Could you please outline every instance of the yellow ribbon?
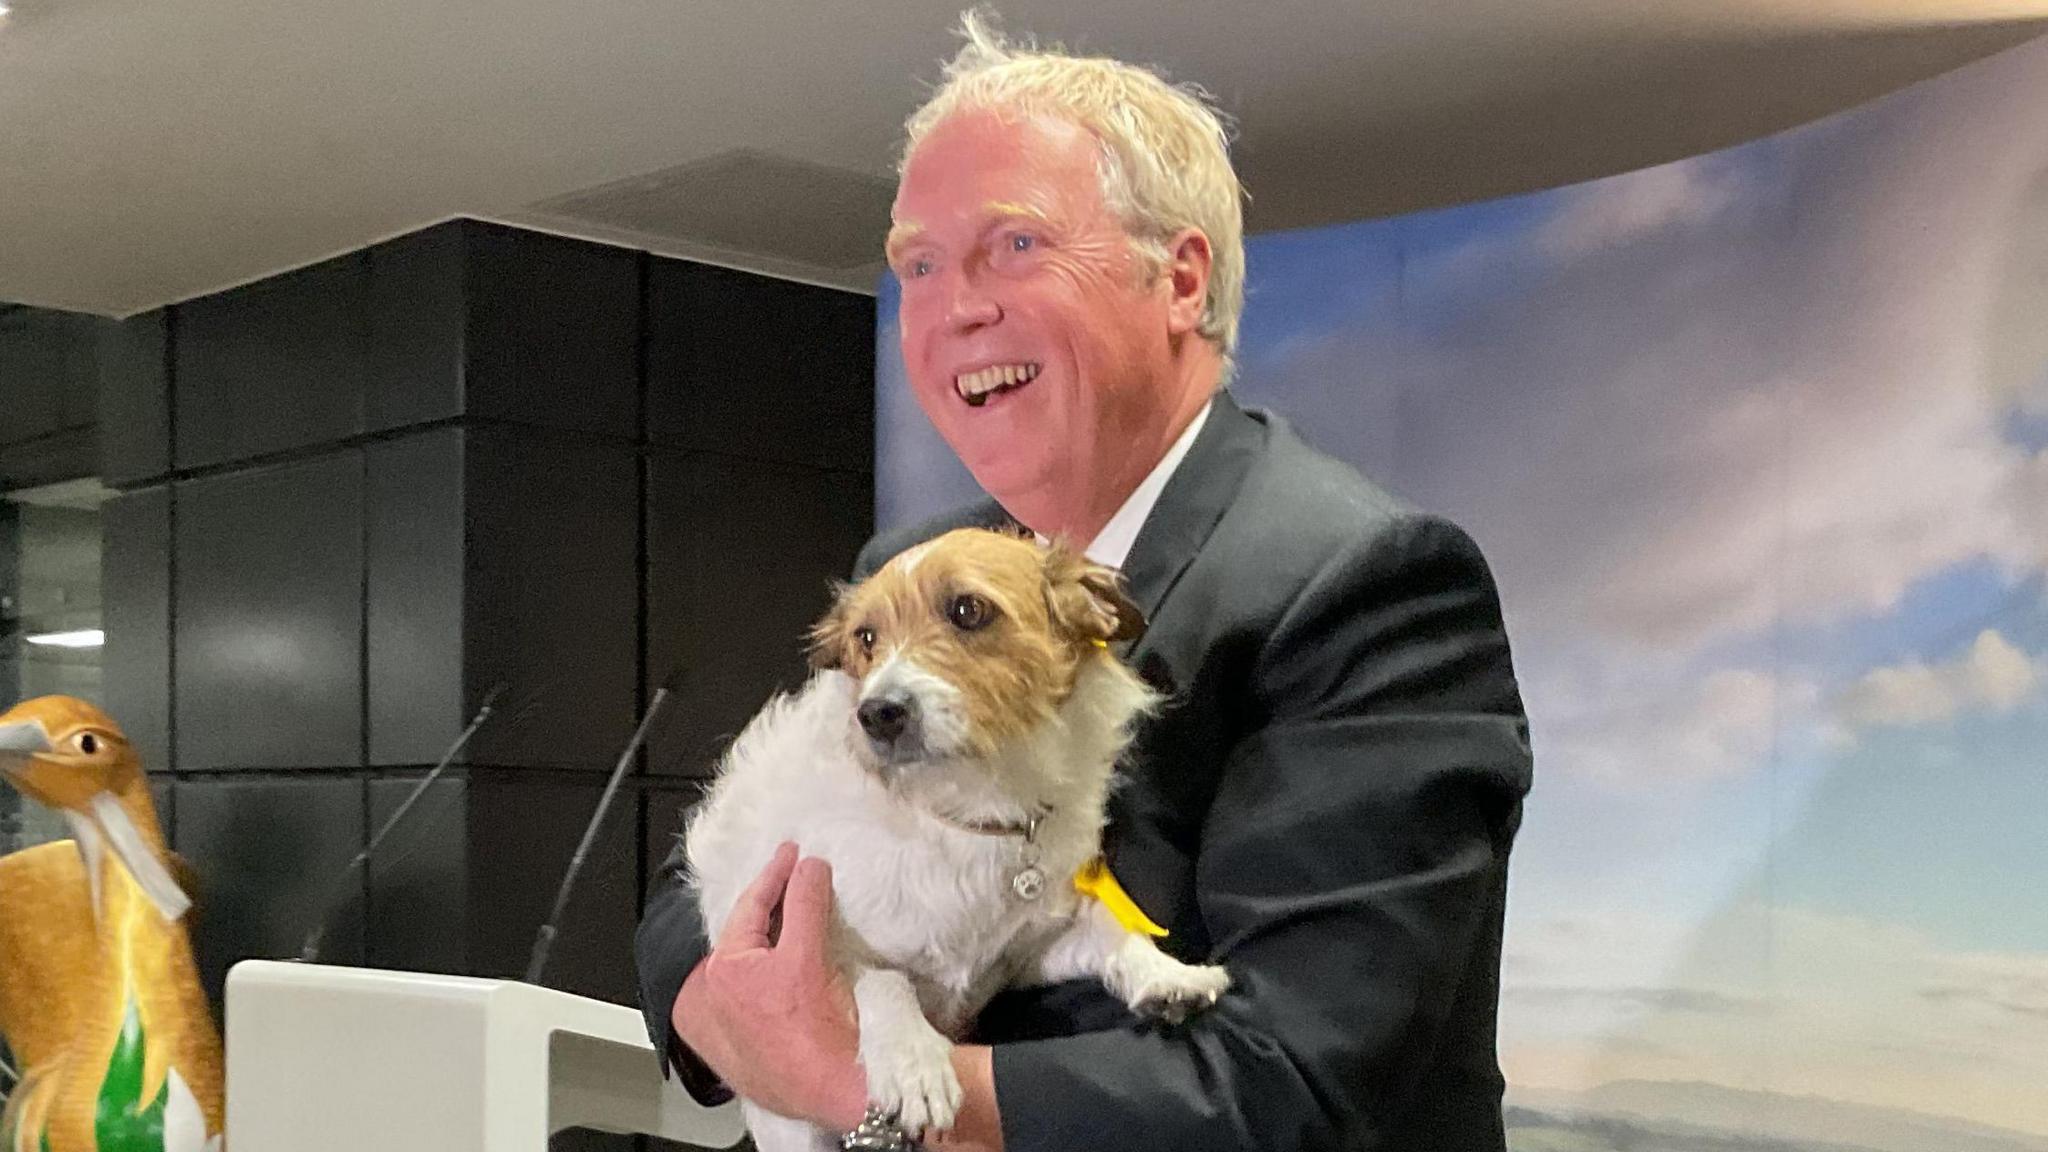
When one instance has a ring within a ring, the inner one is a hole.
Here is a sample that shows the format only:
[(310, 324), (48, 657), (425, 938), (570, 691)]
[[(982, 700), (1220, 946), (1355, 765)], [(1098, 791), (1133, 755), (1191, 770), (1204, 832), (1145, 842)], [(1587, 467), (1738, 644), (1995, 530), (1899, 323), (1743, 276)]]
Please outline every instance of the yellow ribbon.
[(1157, 938), (1167, 937), (1168, 932), (1148, 918), (1121, 886), (1110, 871), (1103, 857), (1097, 856), (1084, 865), (1073, 877), (1075, 891), (1098, 900), (1125, 930)]

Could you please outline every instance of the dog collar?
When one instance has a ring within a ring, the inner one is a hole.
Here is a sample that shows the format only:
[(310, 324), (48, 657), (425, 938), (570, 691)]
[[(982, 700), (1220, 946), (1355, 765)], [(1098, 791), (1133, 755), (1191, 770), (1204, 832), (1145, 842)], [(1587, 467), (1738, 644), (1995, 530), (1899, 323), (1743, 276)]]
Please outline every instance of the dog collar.
[(1035, 842), (1038, 828), (1050, 813), (1049, 809), (1042, 809), (1018, 821), (970, 820), (962, 819), (935, 812), (929, 813), (941, 822), (959, 830), (980, 835), (997, 837), (1021, 836), (1028, 842)]
[[(1097, 855), (1084, 864), (1073, 876), (1071, 883), (1077, 893), (1097, 900), (1123, 928), (1133, 933), (1158, 938), (1169, 936), (1168, 931), (1149, 918), (1123, 888), (1110, 870), (1104, 857)], [(1020, 821), (972, 821), (931, 813), (936, 819), (959, 830), (986, 836), (1020, 836), (1024, 839), (1022, 865), (1011, 877), (1011, 887), (1019, 898), (1028, 901), (1035, 900), (1042, 894), (1045, 877), (1038, 865), (1037, 832), (1051, 810), (1042, 808)]]
[(931, 812), (934, 818), (951, 827), (974, 834), (996, 837), (1020, 836), (1022, 840), (1018, 870), (1010, 876), (1010, 885), (1013, 892), (1021, 901), (1035, 901), (1043, 894), (1046, 877), (1038, 862), (1040, 849), (1037, 840), (1039, 828), (1050, 813), (1050, 808), (1041, 807), (1020, 821), (972, 821)]

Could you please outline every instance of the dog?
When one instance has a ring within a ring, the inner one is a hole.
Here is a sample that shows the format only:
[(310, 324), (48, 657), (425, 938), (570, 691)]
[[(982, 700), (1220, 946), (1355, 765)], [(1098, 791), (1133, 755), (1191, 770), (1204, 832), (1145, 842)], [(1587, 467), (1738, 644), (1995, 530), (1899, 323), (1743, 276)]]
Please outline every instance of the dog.
[[(1140, 1014), (1176, 1019), (1214, 1003), (1230, 984), (1222, 967), (1186, 965), (1159, 950), (1152, 936), (1162, 934), (1109, 878), (1100, 858), (1105, 802), (1135, 725), (1161, 701), (1107, 646), (1139, 635), (1144, 623), (1113, 572), (1064, 547), (989, 529), (962, 529), (901, 554), (861, 584), (843, 588), (811, 636), (812, 677), (797, 693), (772, 700), (735, 740), (685, 835), (687, 861), (707, 931), (715, 940), (741, 894), (785, 840), (832, 863), (836, 906), (832, 955), (852, 986), (859, 1020), (859, 1051), (871, 1105), (896, 1115), (906, 1132), (928, 1136), (950, 1130), (962, 1097), (949, 1052), (990, 998), (1003, 987), (1092, 977)], [(743, 1102), (757, 1146), (765, 1152), (836, 1149), (836, 1136)]]

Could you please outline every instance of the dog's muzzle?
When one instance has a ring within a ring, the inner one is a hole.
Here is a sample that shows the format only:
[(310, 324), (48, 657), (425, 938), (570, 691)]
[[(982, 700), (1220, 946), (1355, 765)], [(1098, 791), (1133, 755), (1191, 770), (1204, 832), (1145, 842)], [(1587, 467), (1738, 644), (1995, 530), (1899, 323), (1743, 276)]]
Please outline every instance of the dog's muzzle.
[(920, 750), (919, 711), (915, 697), (907, 691), (897, 689), (877, 693), (861, 701), (856, 710), (857, 719), (873, 750), (886, 763), (911, 758)]

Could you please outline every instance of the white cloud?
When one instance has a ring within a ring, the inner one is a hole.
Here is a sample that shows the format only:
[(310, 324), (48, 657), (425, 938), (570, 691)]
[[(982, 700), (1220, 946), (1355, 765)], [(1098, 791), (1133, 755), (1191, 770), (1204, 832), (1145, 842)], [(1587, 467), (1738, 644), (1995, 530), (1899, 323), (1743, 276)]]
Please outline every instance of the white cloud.
[(1930, 964), (1928, 974), (1916, 991), (1923, 1001), (1957, 1006), (1960, 1010), (1978, 1014), (1979, 1024), (2007, 1025), (2038, 1021), (2048, 1024), (2048, 956), (2004, 954), (1970, 954), (1942, 957)]
[(1705, 781), (1754, 772), (1766, 763), (1780, 735), (1813, 717), (1820, 692), (1811, 680), (1745, 668), (1719, 669), (1700, 675), (1680, 666), (1659, 667), (1647, 662), (1613, 670), (1616, 674), (1574, 684), (1566, 669), (1524, 677), (1534, 726), (1532, 738), (1545, 767), (1616, 784), (1656, 785), (1674, 780)]
[(1534, 243), (1553, 259), (1569, 260), (1644, 238), (1666, 236), (1674, 230), (1708, 224), (1755, 193), (1744, 185), (1740, 168), (1707, 161), (1682, 161), (1589, 183), (1574, 190), (1539, 231)]
[[(1622, 1079), (1693, 1081), (1951, 1115), (2034, 1133), (2048, 1133), (2048, 1098), (2038, 1090), (2048, 1060), (2048, 953), (1953, 951), (1900, 926), (1867, 919), (1740, 903), (1696, 929), (1689, 955), (1650, 975), (1612, 959), (1634, 939), (1668, 940), (1669, 923), (1609, 918), (1597, 931), (1529, 933), (1547, 956), (1541, 980), (1523, 979), (1512, 962), (1515, 950), (1533, 946), (1510, 935), (1510, 962), (1504, 965), (1502, 1050), (1511, 1083), (1521, 1087), (1583, 1089)], [(1573, 992), (1545, 992), (1565, 984), (1575, 963), (1581, 979)]]
[(2027, 700), (2048, 673), (2048, 662), (2031, 658), (1994, 629), (1982, 631), (1968, 649), (1947, 662), (1935, 665), (1913, 662), (1873, 669), (1846, 691), (1838, 707), (1842, 718), (1856, 728), (1901, 727), (1943, 723), (1969, 712), (2007, 712)]
[(1915, 664), (1875, 669), (1851, 691), (1843, 709), (1858, 724), (1906, 726), (1946, 720), (1954, 715), (1957, 705), (1949, 679), (1926, 665)]

